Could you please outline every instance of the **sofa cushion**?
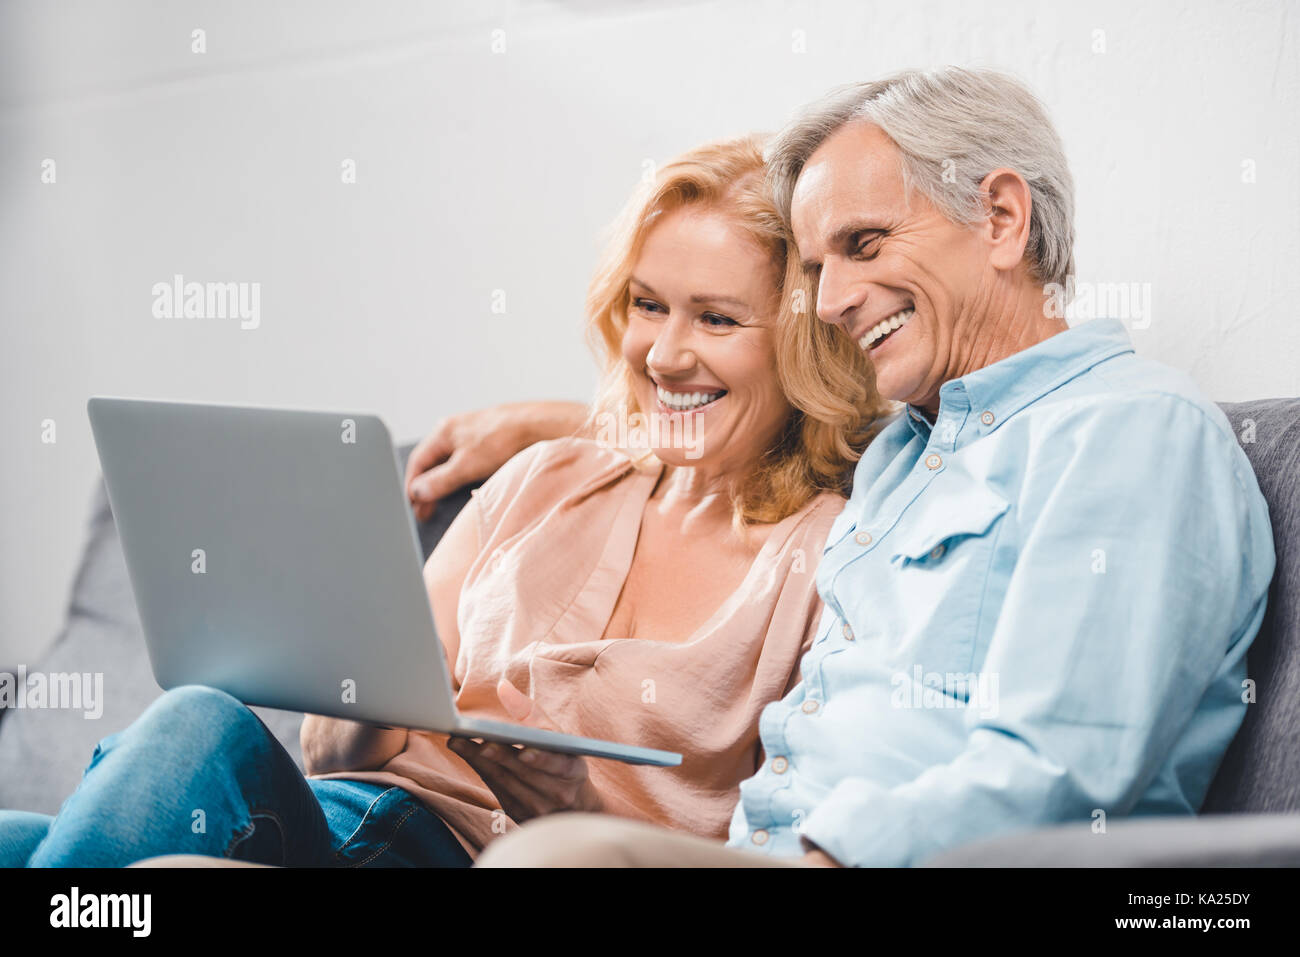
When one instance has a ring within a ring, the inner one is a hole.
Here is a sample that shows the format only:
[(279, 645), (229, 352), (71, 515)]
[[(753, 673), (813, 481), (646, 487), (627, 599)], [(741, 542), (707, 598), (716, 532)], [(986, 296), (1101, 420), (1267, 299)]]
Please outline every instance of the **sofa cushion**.
[(1300, 867), (1300, 814), (1235, 814), (1192, 817), (1135, 817), (1110, 822), (1104, 832), (1094, 832), (1090, 823), (1076, 823), (1021, 831), (970, 843), (941, 853), (922, 864), (928, 867), (1123, 867)]
[(1277, 560), (1265, 618), (1248, 655), (1248, 673), (1255, 683), (1256, 701), (1249, 706), (1241, 728), (1225, 756), (1202, 809), (1203, 813), (1300, 811), (1300, 570), (1300, 482), (1300, 399), (1271, 399), (1221, 405), (1253, 467), (1269, 508)]
[[(99, 739), (128, 726), (162, 691), (153, 678), (120, 543), (102, 481), (94, 494), (88, 540), (74, 583), (64, 624), (55, 644), (27, 670), (33, 673), (103, 673), (103, 713), (98, 719), (86, 718), (83, 711), (9, 709), (0, 723), (0, 808), (56, 813), (64, 799), (75, 789)], [(253, 708), (301, 767), (301, 755), (298, 735), (302, 713)], [(423, 552), (428, 555), (469, 495), (468, 488), (447, 499), (419, 530)], [(398, 450), (399, 469), (403, 468), (410, 446)]]

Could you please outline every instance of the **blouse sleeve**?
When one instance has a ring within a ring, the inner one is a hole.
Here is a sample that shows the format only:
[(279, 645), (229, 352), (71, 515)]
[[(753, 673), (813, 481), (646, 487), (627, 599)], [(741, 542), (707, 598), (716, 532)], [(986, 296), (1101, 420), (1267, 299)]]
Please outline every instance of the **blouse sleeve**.
[(479, 551), (483, 549), (500, 522), (505, 511), (527, 483), (530, 476), (536, 473), (554, 443), (548, 441), (534, 444), (518, 453), (509, 460), (482, 485), (471, 491), (471, 503), (476, 511)]

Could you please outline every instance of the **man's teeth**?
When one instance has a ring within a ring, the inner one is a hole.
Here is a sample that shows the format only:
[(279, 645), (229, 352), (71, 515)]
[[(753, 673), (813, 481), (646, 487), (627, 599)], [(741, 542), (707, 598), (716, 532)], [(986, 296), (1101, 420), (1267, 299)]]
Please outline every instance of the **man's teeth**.
[(899, 328), (907, 322), (914, 314), (914, 308), (907, 308), (884, 320), (869, 330), (859, 341), (859, 347), (865, 349), (870, 347), (889, 333)]
[(716, 392), (672, 393), (658, 385), (657, 393), (660, 400), (665, 406), (678, 411), (688, 411), (703, 407), (715, 401), (725, 395), (725, 390)]

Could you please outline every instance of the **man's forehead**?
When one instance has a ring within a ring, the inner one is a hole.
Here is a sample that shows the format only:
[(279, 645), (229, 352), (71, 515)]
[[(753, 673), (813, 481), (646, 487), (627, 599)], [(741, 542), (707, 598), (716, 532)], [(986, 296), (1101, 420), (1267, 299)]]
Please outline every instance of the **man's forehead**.
[(871, 123), (853, 122), (836, 131), (812, 153), (797, 179), (791, 201), (791, 220), (797, 231), (810, 231), (824, 239), (849, 220), (891, 212), (905, 200), (900, 158), (897, 148), (885, 133)]

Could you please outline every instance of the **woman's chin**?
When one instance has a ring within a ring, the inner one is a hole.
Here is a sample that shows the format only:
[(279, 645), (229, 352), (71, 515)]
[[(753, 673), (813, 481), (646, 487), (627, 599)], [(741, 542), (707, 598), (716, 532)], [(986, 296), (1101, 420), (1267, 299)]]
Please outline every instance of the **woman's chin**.
[(656, 397), (650, 405), (650, 415), (641, 414), (634, 418), (636, 437), (640, 440), (637, 444), (666, 464), (677, 467), (693, 467), (705, 464), (706, 456), (705, 432), (709, 422), (716, 428), (717, 407), (726, 403), (728, 396), (724, 396), (698, 409), (686, 410), (670, 408)]
[(679, 468), (695, 468), (708, 464), (708, 455), (705, 449), (694, 449), (677, 446), (657, 446), (650, 449), (651, 453), (659, 460), (669, 466)]

